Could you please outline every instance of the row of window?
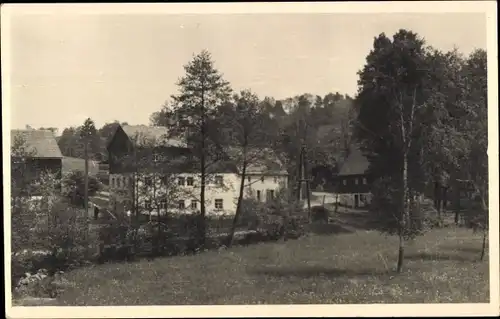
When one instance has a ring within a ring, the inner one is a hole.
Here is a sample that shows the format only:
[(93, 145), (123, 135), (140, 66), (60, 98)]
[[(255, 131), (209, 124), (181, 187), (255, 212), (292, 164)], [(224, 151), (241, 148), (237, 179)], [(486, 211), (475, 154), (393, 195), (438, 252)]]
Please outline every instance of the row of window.
[(133, 178), (131, 177), (118, 176), (116, 177), (110, 177), (110, 186), (114, 188), (114, 187), (119, 188), (125, 187), (128, 185), (132, 185), (133, 181)]
[[(126, 187), (128, 183), (128, 185), (132, 185), (134, 179), (131, 177), (116, 176), (110, 178), (110, 183), (111, 187), (118, 187), (116, 188)], [(177, 177), (177, 184), (180, 186), (194, 186), (194, 177)], [(223, 186), (223, 176), (215, 176), (215, 185), (219, 186)], [(153, 181), (152, 177), (144, 177), (144, 184), (147, 186), (153, 186)], [(163, 184), (168, 185), (168, 177), (163, 177), (161, 180)]]
[[(132, 185), (133, 178), (131, 177), (115, 176), (117, 177), (111, 177), (110, 183), (111, 187), (115, 187), (119, 188), (128, 186), (126, 184)], [(177, 177), (177, 184), (180, 186), (194, 186), (194, 177)], [(223, 175), (219, 175), (214, 178), (215, 179), (214, 184), (218, 186), (223, 186), (224, 184)], [(152, 177), (145, 177), (144, 180), (145, 185), (152, 186), (153, 182)], [(163, 177), (162, 181), (165, 186), (168, 182), (168, 177)], [(260, 179), (263, 184), (265, 180), (265, 177), (263, 175)], [(277, 183), (278, 181), (278, 176), (274, 176), (274, 182)], [(252, 180), (251, 176), (248, 176), (247, 179), (250, 184)]]
[[(215, 209), (220, 210), (224, 209), (223, 200), (224, 199), (215, 199), (214, 201), (214, 205)], [(186, 209), (186, 201), (184, 200), (178, 200), (177, 203), (177, 208), (180, 209)], [(190, 209), (194, 210), (198, 209), (198, 201), (196, 200), (191, 200), (190, 205)], [(152, 203), (150, 200), (146, 200), (145, 203), (145, 207), (148, 211), (152, 209)], [(162, 200), (160, 203), (160, 209), (165, 209), (167, 208), (167, 204), (166, 200)]]
[[(178, 185), (181, 186), (185, 186), (185, 185), (189, 186), (193, 186), (194, 184), (194, 178), (192, 177), (178, 177)], [(214, 183), (216, 186), (223, 186), (224, 182), (223, 181), (223, 176), (219, 175), (214, 177), (215, 180)]]
[[(367, 185), (367, 179), (365, 178), (355, 178), (354, 181), (355, 185), (359, 185), (359, 183), (362, 183), (363, 185)], [(343, 181), (343, 185), (347, 185), (347, 179), (344, 179)]]
[[(268, 190), (270, 189), (266, 190), (266, 201), (269, 201), (274, 199), (274, 190)], [(256, 191), (257, 200), (260, 201), (261, 201), (261, 191), (259, 190)]]

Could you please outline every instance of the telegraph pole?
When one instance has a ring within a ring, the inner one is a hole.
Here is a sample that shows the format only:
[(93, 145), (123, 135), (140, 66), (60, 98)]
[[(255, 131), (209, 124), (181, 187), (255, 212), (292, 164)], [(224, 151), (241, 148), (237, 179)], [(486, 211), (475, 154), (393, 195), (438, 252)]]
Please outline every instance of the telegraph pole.
[(307, 169), (307, 165), (306, 146), (304, 142), (301, 147), (300, 155), (299, 160), (299, 174), (297, 194), (297, 199), (300, 203), (303, 198), (303, 190), (305, 190), (305, 194), (307, 201), (307, 208), (309, 221), (311, 221), (311, 217), (310, 194), (310, 180), (308, 176)]

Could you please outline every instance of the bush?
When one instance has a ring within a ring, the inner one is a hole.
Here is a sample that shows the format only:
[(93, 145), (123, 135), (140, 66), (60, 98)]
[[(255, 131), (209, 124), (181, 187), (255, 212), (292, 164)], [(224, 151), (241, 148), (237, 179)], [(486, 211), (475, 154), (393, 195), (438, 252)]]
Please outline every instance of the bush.
[(257, 230), (260, 225), (259, 211), (260, 211), (263, 204), (252, 198), (250, 199), (242, 199), (241, 214), (237, 226), (247, 228), (251, 230)]
[(50, 276), (45, 269), (39, 269), (35, 274), (27, 273), (18, 281), (14, 290), (14, 294), (18, 296), (23, 296), (42, 297), (55, 298), (58, 294), (58, 288), (54, 281), (54, 276)]
[[(84, 184), (85, 177), (83, 172), (76, 170), (77, 171), (72, 171), (64, 176), (62, 180), (62, 193), (65, 198), (72, 204), (79, 207), (83, 207), (84, 203), (85, 183)], [(101, 187), (101, 184), (98, 179), (94, 176), (88, 176), (88, 192), (89, 196), (94, 196)]]
[(323, 206), (315, 206), (311, 208), (312, 220), (316, 222), (328, 222), (329, 216), (330, 218), (330, 213), (328, 209)]

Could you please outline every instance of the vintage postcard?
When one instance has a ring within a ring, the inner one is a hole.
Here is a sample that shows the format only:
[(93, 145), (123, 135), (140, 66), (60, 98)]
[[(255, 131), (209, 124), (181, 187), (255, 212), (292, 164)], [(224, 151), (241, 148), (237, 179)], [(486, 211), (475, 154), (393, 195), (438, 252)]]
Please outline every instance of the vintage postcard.
[(8, 318), (178, 317), (441, 316), (470, 315), (499, 315), (498, 102), (497, 14), (492, 1), (414, 2), (89, 4), (2, 5), (1, 32), (5, 270), (5, 299)]

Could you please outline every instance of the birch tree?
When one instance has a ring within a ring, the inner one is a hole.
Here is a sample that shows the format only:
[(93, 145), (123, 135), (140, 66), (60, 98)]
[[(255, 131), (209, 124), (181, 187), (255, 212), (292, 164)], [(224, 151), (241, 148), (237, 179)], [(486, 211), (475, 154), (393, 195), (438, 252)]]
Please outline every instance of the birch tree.
[(383, 34), (374, 39), (374, 47), (367, 57), (367, 63), (359, 73), (360, 78), (358, 83), (359, 89), (356, 101), (359, 111), (357, 131), (365, 150), (369, 153), (370, 169), (375, 175), (386, 179), (394, 190), (392, 199), (395, 209), (390, 215), (382, 217), (387, 225), (385, 231), (398, 234), (399, 240), (397, 271), (401, 272), (403, 268), (405, 245), (405, 239), (415, 235), (411, 227), (411, 209), (415, 198), (422, 190), (420, 181), (422, 152), (419, 137), (423, 124), (422, 116), (426, 107), (427, 98), (428, 68), (424, 41), (413, 32), (401, 30), (390, 39)]

